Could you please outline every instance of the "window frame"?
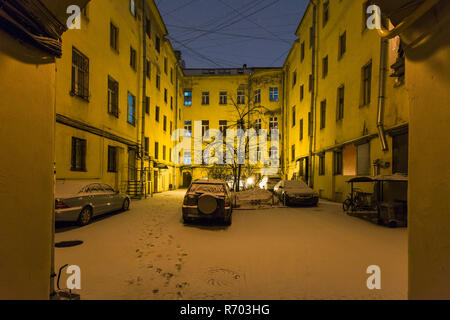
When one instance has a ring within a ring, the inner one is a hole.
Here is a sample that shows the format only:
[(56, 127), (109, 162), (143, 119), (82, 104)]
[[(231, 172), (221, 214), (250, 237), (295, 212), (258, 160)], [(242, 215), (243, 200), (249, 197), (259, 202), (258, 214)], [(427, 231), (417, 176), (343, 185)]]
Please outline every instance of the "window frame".
[[(88, 140), (75, 137), (72, 137), (71, 156), (71, 171), (80, 172), (87, 172), (86, 164), (87, 146), (87, 141)], [(79, 162), (77, 156), (81, 158)], [(78, 167), (78, 161), (80, 164)], [(80, 149), (77, 148), (79, 147)]]

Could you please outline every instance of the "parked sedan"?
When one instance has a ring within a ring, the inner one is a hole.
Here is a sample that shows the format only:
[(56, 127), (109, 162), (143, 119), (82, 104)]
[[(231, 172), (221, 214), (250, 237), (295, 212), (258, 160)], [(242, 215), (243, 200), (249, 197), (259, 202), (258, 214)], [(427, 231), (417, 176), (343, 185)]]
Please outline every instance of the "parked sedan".
[(185, 196), (182, 209), (183, 219), (185, 223), (195, 219), (222, 220), (227, 225), (231, 225), (232, 221), (232, 209), (231, 192), (226, 181), (216, 180), (197, 180), (192, 183)]
[(59, 181), (56, 183), (55, 208), (55, 221), (74, 221), (83, 226), (89, 224), (94, 216), (106, 213), (120, 210), (127, 211), (130, 206), (130, 199), (128, 195), (116, 191), (110, 186), (106, 184), (95, 182)]
[(317, 193), (312, 189), (303, 181), (281, 180), (274, 188), (274, 192), (285, 205), (296, 205), (294, 204), (303, 205), (309, 205), (316, 206), (318, 205), (319, 197)]

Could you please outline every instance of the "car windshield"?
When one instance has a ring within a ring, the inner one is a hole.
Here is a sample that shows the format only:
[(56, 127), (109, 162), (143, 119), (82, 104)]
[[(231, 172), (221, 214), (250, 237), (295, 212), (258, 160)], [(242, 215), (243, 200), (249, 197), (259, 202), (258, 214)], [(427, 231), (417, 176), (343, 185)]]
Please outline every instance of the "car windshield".
[(219, 193), (225, 193), (224, 185), (220, 184), (193, 184), (189, 190), (189, 192), (193, 192), (212, 193), (216, 194)]
[(286, 181), (285, 184), (285, 188), (288, 189), (309, 189), (309, 188), (305, 182), (301, 181)]

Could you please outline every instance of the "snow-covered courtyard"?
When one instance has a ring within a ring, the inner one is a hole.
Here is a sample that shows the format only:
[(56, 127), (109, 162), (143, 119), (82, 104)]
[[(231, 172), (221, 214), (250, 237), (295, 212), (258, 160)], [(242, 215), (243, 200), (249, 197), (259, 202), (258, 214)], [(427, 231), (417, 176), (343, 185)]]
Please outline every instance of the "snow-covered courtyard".
[[(91, 224), (82, 228), (70, 224), (57, 225), (56, 241), (83, 240), (83, 245), (69, 248), (56, 248), (55, 264), (56, 270), (64, 264), (77, 265), (81, 268), (82, 289), (78, 291), (83, 299), (309, 299), (407, 299), (407, 230), (382, 227), (343, 213), (340, 204), (323, 201), (316, 208), (281, 208), (250, 210), (234, 210), (232, 227), (210, 225), (203, 223), (185, 226), (181, 220), (181, 209), (184, 191), (175, 191), (156, 195), (152, 199), (132, 202), (131, 210), (98, 218)], [(366, 270), (369, 265), (378, 265), (381, 269), (381, 290), (369, 290), (366, 285), (367, 277)], [(60, 285), (66, 286), (63, 279)]]

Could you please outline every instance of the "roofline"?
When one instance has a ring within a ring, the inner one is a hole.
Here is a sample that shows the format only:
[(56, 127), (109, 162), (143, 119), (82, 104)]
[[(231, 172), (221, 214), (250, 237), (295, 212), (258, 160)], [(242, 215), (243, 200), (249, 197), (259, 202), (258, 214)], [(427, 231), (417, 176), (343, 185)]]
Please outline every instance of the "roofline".
[(148, 0), (150, 1), (146, 1), (151, 11), (157, 14), (157, 21), (163, 28), (163, 35), (164, 37), (168, 35), (169, 34), (167, 28), (159, 10), (154, 0)]
[(286, 64), (292, 54), (294, 50), (295, 48), (296, 50), (297, 45), (301, 44), (300, 43), (300, 39), (298, 37), (294, 42), (283, 64), (283, 70), (286, 66)]
[(300, 21), (295, 33), (295, 34), (299, 36), (299, 30), (306, 16), (309, 9), (312, 5), (313, 0), (310, 0), (306, 9), (301, 20)]

